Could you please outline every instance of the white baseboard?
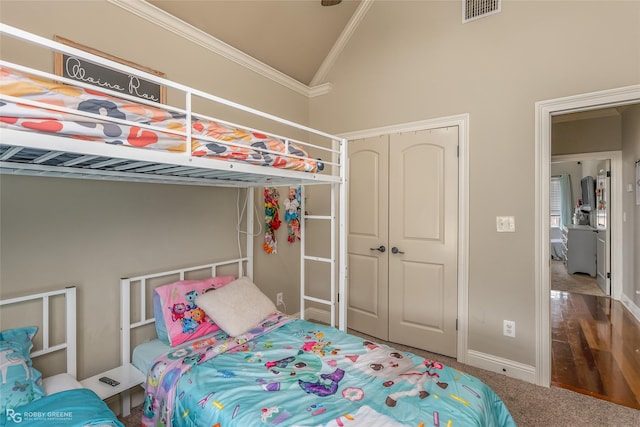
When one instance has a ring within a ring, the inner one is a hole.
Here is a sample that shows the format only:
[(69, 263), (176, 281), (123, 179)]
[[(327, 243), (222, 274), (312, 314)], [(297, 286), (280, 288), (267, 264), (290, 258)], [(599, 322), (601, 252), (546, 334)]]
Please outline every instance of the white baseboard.
[(535, 384), (536, 384), (536, 370), (534, 366), (522, 364), (521, 363), (472, 350), (467, 351), (467, 364), (490, 371), (504, 374), (507, 376)]
[(633, 316), (640, 322), (640, 307), (637, 306), (634, 302), (634, 301), (624, 294), (622, 294), (620, 300), (623, 305), (624, 306), (628, 309)]
[[(467, 353), (467, 364), (490, 371), (504, 374), (508, 376), (535, 384), (536, 382), (536, 371), (534, 366), (527, 365), (480, 352), (469, 350)], [(307, 308), (305, 311), (305, 319), (312, 319), (326, 323), (330, 323), (330, 311), (314, 308)]]

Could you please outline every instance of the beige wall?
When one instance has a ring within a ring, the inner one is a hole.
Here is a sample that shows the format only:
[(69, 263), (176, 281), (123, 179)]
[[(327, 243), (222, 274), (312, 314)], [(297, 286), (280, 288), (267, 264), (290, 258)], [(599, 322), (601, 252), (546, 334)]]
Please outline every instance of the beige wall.
[[(79, 379), (119, 365), (119, 277), (192, 265), (236, 255), (236, 190), (196, 187), (20, 177), (0, 175), (1, 207), (0, 297), (4, 298), (73, 283), (78, 285), (79, 317)], [(76, 42), (166, 73), (168, 78), (304, 124), (308, 116), (308, 99), (272, 81), (208, 51), (104, 1), (1, 1), (0, 14), (3, 23), (49, 38), (58, 35)], [(284, 291), (288, 310), (297, 311), (298, 257), (283, 244), (283, 256), (268, 258), (261, 251), (262, 237), (256, 237), (256, 281), (275, 302), (275, 291)], [(2, 59), (18, 61), (50, 71), (53, 67), (53, 55), (3, 39), (0, 48)], [(220, 118), (251, 124), (244, 115), (230, 114)], [(286, 243), (286, 231), (284, 226), (279, 233), (280, 240)], [(263, 222), (263, 210), (257, 205), (257, 218)], [(181, 103), (170, 94), (169, 101)]]
[(623, 224), (623, 235), (631, 237), (624, 241), (625, 266), (623, 280), (623, 293), (635, 303), (636, 307), (640, 307), (640, 206), (636, 204), (637, 191), (635, 171), (635, 162), (640, 160), (640, 105), (635, 105), (623, 110), (622, 115), (622, 133), (623, 171), (623, 209), (625, 220)]
[(621, 148), (621, 119), (619, 115), (614, 116), (582, 120), (577, 120), (565, 122), (553, 122), (552, 131), (552, 155), (560, 155), (593, 152), (612, 151), (619, 151)]
[(1, 288), (3, 298), (75, 284), (78, 288), (78, 309), (79, 377), (83, 378), (117, 366), (119, 359), (119, 278), (203, 263), (224, 258), (227, 253), (238, 254), (237, 245), (216, 245), (219, 241), (235, 243), (235, 202), (238, 190), (185, 186), (105, 182), (57, 178), (21, 177), (2, 175), (0, 182), (1, 200)]
[[(535, 365), (534, 260), (534, 144), (535, 102), (640, 83), (640, 2), (615, 2), (532, 1), (502, 2), (502, 13), (466, 24), (461, 24), (461, 2), (379, 2), (374, 3), (328, 76), (334, 89), (329, 95), (311, 100), (312, 125), (333, 132), (348, 132), (463, 113), (470, 113), (469, 169), (469, 349), (529, 365)], [(512, 214), (516, 220), (516, 233), (507, 235), (495, 232), (495, 216)], [(514, 340), (502, 336), (502, 319), (516, 320), (518, 333)]]

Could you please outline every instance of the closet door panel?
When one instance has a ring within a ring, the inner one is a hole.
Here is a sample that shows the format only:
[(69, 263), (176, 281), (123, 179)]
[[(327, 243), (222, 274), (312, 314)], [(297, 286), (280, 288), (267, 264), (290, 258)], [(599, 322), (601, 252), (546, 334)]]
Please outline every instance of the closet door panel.
[[(442, 170), (444, 155), (444, 148), (436, 146), (418, 145), (403, 151), (401, 161), (402, 178), (400, 183), (394, 184), (394, 188), (405, 188), (398, 196), (402, 198), (402, 207), (401, 211), (403, 228), (402, 233), (402, 238), (409, 239), (417, 239), (442, 240), (444, 224), (443, 220), (444, 200), (444, 179)], [(415, 179), (417, 170), (420, 174), (420, 179)]]
[(389, 245), (392, 251), (389, 257), (389, 340), (451, 356), (456, 356), (457, 280), (458, 176), (457, 160), (458, 128), (454, 127), (390, 135)]
[(350, 283), (349, 307), (352, 311), (357, 312), (362, 315), (376, 317), (380, 314), (378, 303), (380, 298), (377, 288), (370, 285), (379, 282), (378, 272), (381, 268), (379, 260), (376, 257), (356, 255), (349, 256), (349, 269), (352, 276), (359, 279), (351, 282)]
[[(385, 340), (388, 339), (388, 183), (388, 138), (385, 136), (351, 141), (349, 145), (349, 208), (348, 233), (349, 289), (347, 307), (348, 326), (353, 329)], [(383, 246), (384, 250), (376, 250)]]
[(403, 285), (401, 298), (400, 321), (403, 326), (438, 332), (444, 330), (444, 308), (442, 304), (444, 294), (443, 283), (444, 270), (443, 265), (411, 262), (401, 262), (403, 275), (402, 279)]

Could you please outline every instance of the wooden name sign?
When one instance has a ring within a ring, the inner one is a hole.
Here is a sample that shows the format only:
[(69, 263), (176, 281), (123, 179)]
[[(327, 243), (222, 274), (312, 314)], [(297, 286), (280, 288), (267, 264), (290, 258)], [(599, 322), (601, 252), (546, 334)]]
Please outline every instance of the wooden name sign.
[[(130, 74), (126, 72), (118, 71), (72, 55), (58, 52), (55, 56), (54, 63), (54, 71), (57, 75), (113, 91), (156, 102), (165, 103), (166, 99), (166, 88), (162, 85)], [(165, 74), (87, 47), (55, 35), (54, 40), (67, 45), (152, 74), (164, 78)]]

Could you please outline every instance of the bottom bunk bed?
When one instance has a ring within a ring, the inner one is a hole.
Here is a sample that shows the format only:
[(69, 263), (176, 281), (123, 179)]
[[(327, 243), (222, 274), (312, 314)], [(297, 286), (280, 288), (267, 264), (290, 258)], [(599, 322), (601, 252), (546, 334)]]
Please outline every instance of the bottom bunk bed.
[[(216, 267), (211, 267), (212, 277), (198, 280), (184, 280), (185, 272), (210, 267), (201, 266), (184, 270), (177, 270), (122, 281), (122, 312), (127, 319), (123, 327), (123, 358), (129, 358), (132, 329), (155, 321), (159, 338), (134, 346), (133, 365), (147, 374), (142, 425), (147, 426), (348, 426), (516, 426), (505, 405), (495, 392), (475, 377), (443, 365), (385, 345), (367, 341), (325, 325), (290, 317), (279, 311), (248, 277), (216, 276)], [(142, 301), (152, 292), (154, 300), (154, 318), (148, 318), (141, 312), (141, 318), (133, 322), (127, 317), (132, 313), (131, 296)], [(147, 278), (154, 278), (154, 289), (147, 289)], [(140, 286), (132, 292), (134, 282)]]
[[(24, 314), (23, 310), (30, 310), (29, 306), (36, 301), (41, 301), (42, 346), (40, 350), (32, 352), (33, 343), (39, 328), (31, 325), (20, 325), (0, 331), (0, 365), (2, 376), (2, 382), (0, 392), (0, 426), (70, 426), (95, 426), (124, 427), (103, 401), (92, 391), (83, 387), (76, 379), (76, 287), (70, 287), (60, 290), (34, 294), (0, 301), (4, 326), (16, 319), (33, 321), (33, 317), (21, 315), (11, 316), (12, 310), (19, 314)], [(54, 332), (50, 330), (49, 317), (50, 300), (62, 296), (65, 300), (66, 332), (64, 342), (49, 346), (49, 337), (54, 337)], [(43, 378), (41, 373), (33, 367), (32, 359), (62, 350), (66, 352), (66, 372)]]

